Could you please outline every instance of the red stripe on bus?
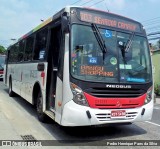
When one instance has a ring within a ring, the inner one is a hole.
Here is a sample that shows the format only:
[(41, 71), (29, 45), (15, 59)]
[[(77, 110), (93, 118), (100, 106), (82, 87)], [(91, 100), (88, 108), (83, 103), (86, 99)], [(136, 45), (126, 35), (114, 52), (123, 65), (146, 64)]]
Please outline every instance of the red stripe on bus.
[(127, 97), (123, 98), (101, 98), (93, 96), (87, 93), (84, 93), (85, 96), (87, 100), (90, 107), (93, 108), (100, 108), (107, 109), (111, 108), (109, 109), (120, 108), (134, 108), (143, 106), (146, 98), (146, 94), (143, 95), (138, 97), (132, 98), (125, 98)]
[(0, 70), (0, 74), (3, 74), (5, 72), (1, 71)]
[(41, 76), (43, 80), (42, 81), (43, 86), (44, 86), (45, 76), (45, 72), (43, 72), (45, 71), (41, 72)]

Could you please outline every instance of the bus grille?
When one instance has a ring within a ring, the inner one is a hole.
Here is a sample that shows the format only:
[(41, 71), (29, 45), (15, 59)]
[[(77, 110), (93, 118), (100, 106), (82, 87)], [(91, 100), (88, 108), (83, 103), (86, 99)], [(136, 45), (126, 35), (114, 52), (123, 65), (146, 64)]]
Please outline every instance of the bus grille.
[(131, 88), (133, 89), (123, 88), (124, 89), (118, 88), (104, 88), (97, 87), (93, 88), (90, 88), (85, 90), (85, 92), (86, 92), (93, 96), (103, 98), (111, 97), (114, 98), (116, 97), (121, 98), (127, 97), (129, 98), (134, 97), (138, 97), (144, 94), (145, 92), (144, 90), (140, 89), (135, 89)]
[(127, 117), (117, 118), (112, 119), (111, 117), (111, 114), (109, 113), (99, 113), (95, 114), (98, 121), (102, 122), (109, 121), (113, 120), (111, 121), (116, 120), (132, 120), (137, 116), (138, 112), (128, 112), (127, 111), (126, 116)]

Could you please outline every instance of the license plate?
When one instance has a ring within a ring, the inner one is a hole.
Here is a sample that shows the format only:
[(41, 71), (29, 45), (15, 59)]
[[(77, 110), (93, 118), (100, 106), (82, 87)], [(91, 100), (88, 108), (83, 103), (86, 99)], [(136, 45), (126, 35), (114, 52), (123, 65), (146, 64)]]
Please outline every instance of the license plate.
[(126, 115), (126, 111), (124, 110), (118, 110), (116, 111), (111, 111), (111, 117), (125, 117)]

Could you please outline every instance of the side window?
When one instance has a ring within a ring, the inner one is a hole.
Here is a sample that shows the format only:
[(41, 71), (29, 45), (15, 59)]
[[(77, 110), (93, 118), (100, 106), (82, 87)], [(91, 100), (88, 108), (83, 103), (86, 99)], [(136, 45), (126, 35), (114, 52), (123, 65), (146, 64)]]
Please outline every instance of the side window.
[(27, 38), (26, 42), (25, 53), (24, 57), (24, 61), (31, 61), (32, 59), (32, 54), (34, 42), (34, 37), (32, 36), (28, 38)]
[(19, 49), (19, 43), (18, 43), (14, 45), (8, 50), (10, 51), (9, 54), (9, 62), (17, 62), (17, 58)]
[(23, 61), (24, 55), (24, 50), (25, 44), (25, 40), (22, 40), (21, 42), (20, 40), (19, 47), (18, 60), (19, 62)]
[(45, 29), (37, 33), (36, 37), (36, 41), (34, 53), (33, 59), (36, 60), (44, 60), (45, 58), (46, 53), (46, 49), (47, 39), (48, 29)]
[(12, 62), (13, 60), (13, 48), (11, 46), (8, 52), (9, 62)]
[(16, 45), (15, 43), (14, 50), (13, 62), (17, 62), (18, 60), (19, 47), (19, 43), (17, 43)]

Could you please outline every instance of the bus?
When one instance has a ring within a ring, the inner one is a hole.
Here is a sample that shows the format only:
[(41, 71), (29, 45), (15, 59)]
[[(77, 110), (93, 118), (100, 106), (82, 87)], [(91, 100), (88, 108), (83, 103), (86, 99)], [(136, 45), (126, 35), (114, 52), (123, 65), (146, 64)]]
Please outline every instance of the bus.
[(153, 88), (152, 69), (150, 53), (146, 33), (141, 23), (119, 15), (95, 9), (73, 6), (67, 6), (61, 10), (22, 37), (14, 44), (8, 48), (5, 69), (5, 76), (4, 83), (9, 87), (9, 97), (18, 94), (36, 107), (38, 118), (41, 122), (45, 122), (47, 115), (55, 121), (62, 126), (85, 126), (98, 125), (110, 123), (122, 123), (127, 124), (139, 121), (146, 121), (151, 119), (153, 110)]
[(3, 79), (4, 69), (5, 55), (0, 54), (0, 80)]

